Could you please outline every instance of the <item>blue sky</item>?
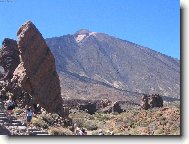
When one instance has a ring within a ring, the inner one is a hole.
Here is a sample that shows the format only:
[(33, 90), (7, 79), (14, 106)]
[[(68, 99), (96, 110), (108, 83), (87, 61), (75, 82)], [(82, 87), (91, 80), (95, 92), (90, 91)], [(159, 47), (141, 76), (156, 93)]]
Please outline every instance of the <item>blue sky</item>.
[(67, 34), (72, 34), (83, 28), (93, 31), (106, 33), (113, 36), (136, 43), (155, 50), (167, 55), (180, 59), (180, 0), (0, 0), (0, 42), (6, 37), (17, 39), (16, 34), (19, 28), (25, 21), (30, 20), (35, 24), (45, 38), (48, 38), (56, 36), (61, 36)]

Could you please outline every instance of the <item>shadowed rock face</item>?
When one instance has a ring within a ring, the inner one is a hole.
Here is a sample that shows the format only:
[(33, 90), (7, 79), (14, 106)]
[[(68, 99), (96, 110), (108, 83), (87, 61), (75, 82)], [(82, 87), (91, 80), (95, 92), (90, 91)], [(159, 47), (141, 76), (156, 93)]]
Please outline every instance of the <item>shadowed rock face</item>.
[(3, 80), (11, 80), (12, 76), (13, 78), (13, 73), (15, 69), (18, 65), (20, 63), (19, 56), (19, 52), (17, 46), (17, 42), (14, 40), (7, 38), (5, 38), (2, 44), (2, 48), (0, 52), (0, 64), (4, 69), (5, 75), (4, 73)]
[(150, 105), (148, 103), (148, 98), (145, 94), (142, 98), (141, 103), (141, 108), (146, 110), (150, 108)]
[(163, 107), (163, 101), (162, 97), (158, 94), (154, 94), (150, 95), (147, 96), (147, 95), (142, 96), (141, 103), (141, 108), (146, 110), (150, 108), (159, 107)]
[(59, 78), (56, 71), (55, 62), (54, 56), (52, 54), (50, 50), (46, 44), (41, 34), (35, 26), (31, 21), (29, 21), (22, 25), (17, 34), (18, 38), (18, 48), (20, 52), (20, 63), (16, 69), (15, 70), (13, 75), (14, 75), (11, 81), (20, 87), (26, 92), (30, 94), (32, 97), (33, 103), (38, 103), (48, 111), (51, 112), (57, 112), (61, 114), (62, 114), (62, 100), (61, 95)]
[(156, 107), (163, 107), (163, 100), (161, 96), (157, 95), (151, 95), (149, 98), (149, 104), (151, 108)]

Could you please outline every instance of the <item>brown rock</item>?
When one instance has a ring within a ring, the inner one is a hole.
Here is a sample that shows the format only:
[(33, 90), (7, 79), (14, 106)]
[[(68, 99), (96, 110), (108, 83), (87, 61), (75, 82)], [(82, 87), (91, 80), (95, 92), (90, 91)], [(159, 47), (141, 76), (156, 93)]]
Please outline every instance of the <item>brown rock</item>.
[(146, 110), (150, 108), (150, 105), (148, 103), (148, 99), (147, 95), (143, 95), (145, 96), (142, 96), (141, 104), (141, 108)]
[(103, 99), (97, 102), (97, 109), (101, 109), (106, 107), (111, 106), (112, 102), (108, 99)]
[(86, 109), (89, 114), (93, 114), (97, 111), (96, 106), (96, 102), (87, 102), (89, 103), (79, 104), (79, 110), (85, 111)]
[(111, 105), (99, 110), (100, 111), (104, 113), (113, 113), (111, 112), (115, 113), (114, 112), (122, 113), (123, 111), (123, 110), (120, 105), (120, 102), (118, 101), (115, 102), (111, 104), (113, 105)]
[(163, 100), (161, 96), (158, 95), (160, 94), (153, 94), (155, 95), (150, 95), (149, 98), (149, 104), (151, 108), (156, 107), (163, 107)]
[(2, 48), (0, 54), (0, 64), (4, 69), (5, 74), (3, 78), (3, 80), (11, 80), (12, 76), (13, 78), (13, 73), (16, 68), (20, 62), (19, 57), (19, 50), (18, 52), (17, 42), (14, 40), (7, 38), (5, 38), (2, 43)]
[(157, 107), (163, 107), (163, 100), (161, 96), (158, 95), (160, 94), (154, 94), (150, 95), (147, 95), (149, 96), (145, 95), (143, 96), (141, 102), (141, 108), (146, 109)]
[(123, 111), (118, 101), (116, 101), (115, 103), (114, 101), (112, 108), (112, 112), (115, 112), (122, 113)]
[(54, 57), (45, 42), (41, 34), (35, 26), (31, 21), (29, 21), (22, 25), (17, 34), (18, 38), (18, 48), (20, 52), (20, 63), (14, 72), (13, 77), (11, 81), (17, 85), (32, 96), (33, 103), (38, 103), (43, 107), (49, 112), (57, 112), (62, 115), (62, 100), (61, 95), (59, 78), (55, 67), (55, 61)]

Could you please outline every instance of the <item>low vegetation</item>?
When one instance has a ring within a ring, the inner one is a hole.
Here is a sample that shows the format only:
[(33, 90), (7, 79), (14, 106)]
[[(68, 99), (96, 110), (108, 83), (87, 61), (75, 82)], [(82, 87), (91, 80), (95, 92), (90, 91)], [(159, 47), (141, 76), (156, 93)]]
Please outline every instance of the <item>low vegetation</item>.
[(83, 127), (84, 128), (93, 135), (99, 134), (98, 133), (98, 129), (103, 129), (103, 131), (106, 135), (109, 130), (113, 130), (115, 135), (180, 135), (180, 108), (179, 104), (175, 104), (168, 107), (159, 108), (155, 108), (147, 110), (142, 110), (137, 107), (130, 107), (120, 114), (110, 114), (96, 113), (92, 115), (82, 112), (78, 112), (70, 114), (70, 116), (73, 120), (74, 122), (78, 124), (79, 127)]
[(52, 135), (73, 135), (73, 132), (68, 129), (61, 127), (53, 127), (49, 128), (49, 133)]
[[(87, 133), (93, 135), (98, 135), (98, 129), (102, 129), (104, 134), (108, 136), (108, 131), (113, 131), (115, 135), (180, 135), (180, 107), (179, 103), (173, 103), (172, 105), (168, 105), (162, 108), (155, 108), (147, 110), (143, 110), (136, 106), (132, 106), (128, 107), (123, 113), (118, 114), (112, 113), (108, 114), (100, 113), (96, 113), (92, 115), (82, 111), (75, 111), (69, 114), (69, 118), (72, 119), (72, 123), (74, 124), (76, 123), (78, 127), (86, 129)], [(34, 116), (32, 120), (32, 125), (45, 129), (52, 135), (73, 135), (73, 126), (69, 126), (65, 125), (65, 120), (60, 117), (56, 114), (46, 114), (42, 113)], [(24, 116), (23, 110), (15, 107), (14, 112), (15, 116), (19, 117), (20, 116)]]

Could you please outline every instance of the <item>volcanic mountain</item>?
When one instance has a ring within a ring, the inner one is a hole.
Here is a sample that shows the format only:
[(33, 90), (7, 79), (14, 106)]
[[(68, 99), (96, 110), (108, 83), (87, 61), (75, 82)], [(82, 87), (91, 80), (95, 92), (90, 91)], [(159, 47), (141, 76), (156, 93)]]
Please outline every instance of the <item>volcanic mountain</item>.
[(54, 55), (56, 63), (56, 67), (59, 74), (61, 85), (61, 93), (64, 98), (90, 99), (109, 98), (115, 100), (121, 100), (132, 99), (144, 93), (149, 94), (159, 93), (162, 96), (180, 99), (180, 61), (177, 59), (155, 51), (149, 48), (144, 47), (131, 42), (110, 36), (107, 34), (94, 32), (84, 29), (82, 29), (72, 35), (68, 34), (60, 37), (47, 38), (46, 42)]

